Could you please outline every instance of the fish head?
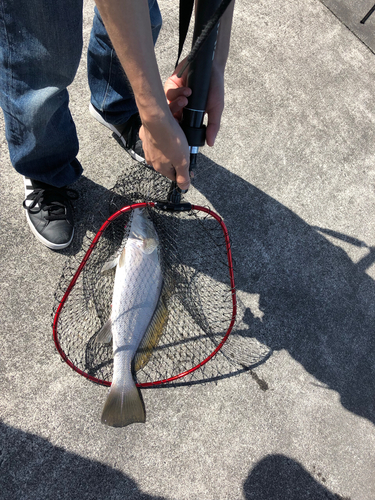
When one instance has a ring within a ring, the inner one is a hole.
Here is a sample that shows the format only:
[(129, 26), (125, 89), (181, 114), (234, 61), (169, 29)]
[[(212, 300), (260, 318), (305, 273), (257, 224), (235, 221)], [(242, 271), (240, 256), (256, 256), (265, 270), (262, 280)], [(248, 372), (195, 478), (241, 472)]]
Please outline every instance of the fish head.
[(159, 239), (155, 228), (153, 223), (145, 211), (146, 210), (136, 208), (134, 211), (133, 220), (131, 226), (131, 232), (129, 237), (135, 240), (138, 240), (138, 246), (140, 246), (143, 252), (147, 254), (151, 254), (159, 245)]

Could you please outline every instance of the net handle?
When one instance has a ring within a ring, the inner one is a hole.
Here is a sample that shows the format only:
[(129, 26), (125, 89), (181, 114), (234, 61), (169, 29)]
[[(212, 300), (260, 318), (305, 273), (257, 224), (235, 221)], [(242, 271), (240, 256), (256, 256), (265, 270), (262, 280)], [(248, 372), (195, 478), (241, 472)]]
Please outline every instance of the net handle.
[[(116, 218), (125, 213), (136, 208), (153, 207), (158, 205), (153, 202), (145, 202), (125, 206), (116, 212), (105, 221), (95, 236), (62, 298), (54, 316), (53, 327), (53, 339), (57, 350), (64, 361), (76, 372), (93, 382), (106, 386), (111, 386), (111, 382), (100, 379), (88, 374), (74, 365), (61, 347), (58, 337), (58, 323), (61, 311), (65, 303), (76, 283), (91, 254), (100, 238), (106, 229)], [(186, 371), (174, 376), (158, 381), (142, 383), (136, 383), (137, 387), (142, 388), (153, 387), (169, 383), (182, 378), (195, 371), (204, 365), (217, 354), (224, 344), (232, 331), (235, 322), (237, 310), (237, 304), (233, 268), (233, 264), (229, 234), (224, 222), (220, 216), (206, 207), (195, 205), (191, 205), (192, 210), (204, 212), (218, 221), (223, 231), (226, 244), (232, 300), (232, 316), (231, 321), (226, 333), (221, 341), (211, 354), (198, 364)]]

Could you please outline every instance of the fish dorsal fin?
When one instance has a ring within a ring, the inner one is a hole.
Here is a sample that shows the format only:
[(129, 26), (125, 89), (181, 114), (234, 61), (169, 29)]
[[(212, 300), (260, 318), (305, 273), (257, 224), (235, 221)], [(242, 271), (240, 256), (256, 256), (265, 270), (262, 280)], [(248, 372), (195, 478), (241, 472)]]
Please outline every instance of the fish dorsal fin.
[(133, 360), (134, 370), (137, 371), (143, 368), (147, 363), (151, 357), (153, 350), (158, 344), (169, 316), (168, 305), (168, 301), (172, 294), (173, 289), (170, 283), (166, 284), (164, 281), (162, 290), (155, 310), (145, 333), (139, 345)]

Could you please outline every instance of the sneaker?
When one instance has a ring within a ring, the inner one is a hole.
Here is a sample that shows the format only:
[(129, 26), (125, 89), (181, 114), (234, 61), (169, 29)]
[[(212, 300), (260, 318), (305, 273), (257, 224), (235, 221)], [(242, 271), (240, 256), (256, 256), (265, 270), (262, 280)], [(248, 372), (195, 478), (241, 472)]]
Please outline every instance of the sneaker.
[(26, 209), (26, 216), (31, 230), (38, 240), (52, 250), (60, 250), (68, 247), (72, 241), (74, 232), (73, 221), (73, 212), (70, 200), (78, 198), (78, 193), (74, 190), (65, 187), (59, 188), (37, 181), (24, 177), (25, 193), (25, 199), (22, 206)]
[(115, 138), (133, 159), (141, 163), (145, 163), (144, 152), (142, 146), (142, 142), (139, 137), (139, 130), (142, 124), (140, 118), (139, 113), (132, 115), (125, 124), (119, 125), (114, 125), (107, 122), (96, 108), (90, 103), (89, 108), (90, 113), (97, 121), (111, 130)]

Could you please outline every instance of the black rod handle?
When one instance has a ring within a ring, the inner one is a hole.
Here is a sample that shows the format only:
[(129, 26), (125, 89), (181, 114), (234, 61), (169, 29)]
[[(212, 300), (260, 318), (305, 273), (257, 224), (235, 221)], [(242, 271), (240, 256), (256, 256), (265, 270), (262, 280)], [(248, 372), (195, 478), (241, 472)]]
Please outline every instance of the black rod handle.
[[(188, 105), (184, 108), (182, 119), (180, 124), (186, 136), (191, 151), (190, 158), (190, 171), (196, 163), (198, 148), (205, 145), (205, 132), (206, 128), (203, 123), (210, 83), (212, 64), (216, 46), (218, 27), (218, 23), (200, 49), (195, 59), (190, 63), (187, 78), (187, 86), (192, 89), (192, 93), (188, 100)], [(219, 5), (221, 0), (197, 0), (195, 11), (195, 21), (192, 45), (193, 45), (207, 23), (216, 11)], [(175, 181), (172, 181), (168, 195), (168, 201), (176, 204), (180, 203), (182, 192)]]
[[(187, 86), (192, 89), (192, 93), (188, 100), (188, 105), (184, 108), (181, 124), (187, 138), (189, 146), (195, 148), (205, 145), (205, 129), (203, 122), (210, 84), (211, 72), (217, 39), (218, 23), (200, 49), (196, 57), (189, 65), (187, 80)], [(195, 21), (192, 45), (193, 45), (207, 23), (216, 11), (220, 3), (220, 0), (197, 0), (195, 12)]]

